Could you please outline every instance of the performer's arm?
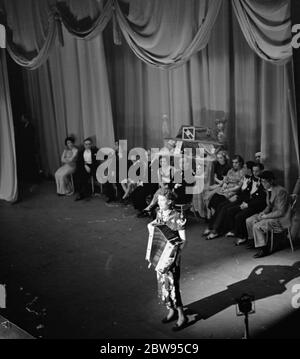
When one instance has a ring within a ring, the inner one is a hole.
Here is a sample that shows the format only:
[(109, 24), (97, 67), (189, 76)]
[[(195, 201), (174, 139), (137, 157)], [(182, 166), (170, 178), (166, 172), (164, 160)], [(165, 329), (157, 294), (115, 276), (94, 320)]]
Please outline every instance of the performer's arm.
[(157, 222), (156, 218), (155, 220), (154, 220), (147, 225), (149, 233), (150, 235), (150, 233), (152, 234), (154, 230), (154, 226)]
[(179, 237), (180, 237), (183, 242), (181, 245), (181, 249), (183, 249), (184, 245), (185, 247), (186, 241), (186, 237), (185, 230), (178, 230)]

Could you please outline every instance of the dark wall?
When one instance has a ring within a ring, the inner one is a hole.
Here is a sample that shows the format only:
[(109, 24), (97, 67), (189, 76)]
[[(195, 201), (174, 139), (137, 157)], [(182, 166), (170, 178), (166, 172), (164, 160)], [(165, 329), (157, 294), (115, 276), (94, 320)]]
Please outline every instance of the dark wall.
[[(298, 127), (300, 130), (300, 48), (298, 49), (293, 49), (294, 72), (295, 76), (295, 85), (296, 97), (297, 111)], [(291, 8), (292, 20), (292, 24), (300, 24), (300, 1), (298, 0), (291, 0)], [(300, 135), (298, 130), (298, 134), (299, 142), (300, 144)]]
[(20, 118), (22, 113), (27, 113), (24, 91), (24, 85), (23, 80), (22, 71), (21, 67), (14, 62), (11, 58), (7, 52), (7, 63), (9, 82), (12, 109), (14, 120), (15, 126)]

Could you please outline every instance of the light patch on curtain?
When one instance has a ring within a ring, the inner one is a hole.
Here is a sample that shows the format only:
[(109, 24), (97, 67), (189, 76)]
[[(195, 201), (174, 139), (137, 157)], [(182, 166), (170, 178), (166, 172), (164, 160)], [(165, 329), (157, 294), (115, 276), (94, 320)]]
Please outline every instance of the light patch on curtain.
[(6, 48), (6, 30), (4, 26), (0, 24), (0, 48)]

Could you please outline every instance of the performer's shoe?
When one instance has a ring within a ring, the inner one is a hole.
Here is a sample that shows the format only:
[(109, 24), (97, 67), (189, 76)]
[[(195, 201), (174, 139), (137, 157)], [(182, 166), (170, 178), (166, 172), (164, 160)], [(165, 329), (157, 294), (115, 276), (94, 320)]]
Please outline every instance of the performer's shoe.
[(236, 242), (235, 243), (236, 246), (238, 246), (245, 243), (247, 240), (248, 239), (242, 238), (238, 238)]
[(175, 313), (170, 317), (168, 319), (168, 316), (164, 317), (161, 322), (164, 324), (169, 323), (177, 319), (178, 317), (179, 316)]
[(256, 258), (260, 258), (264, 257), (268, 255), (266, 248), (267, 247), (263, 247), (258, 251), (260, 252), (258, 252), (252, 257)]
[(188, 318), (187, 320), (186, 316), (181, 324), (176, 323), (174, 327), (171, 329), (176, 332), (177, 331), (179, 331), (185, 328), (186, 328), (186, 327), (188, 323)]
[(75, 201), (78, 201), (83, 199), (83, 197), (79, 195), (77, 195), (75, 199)]

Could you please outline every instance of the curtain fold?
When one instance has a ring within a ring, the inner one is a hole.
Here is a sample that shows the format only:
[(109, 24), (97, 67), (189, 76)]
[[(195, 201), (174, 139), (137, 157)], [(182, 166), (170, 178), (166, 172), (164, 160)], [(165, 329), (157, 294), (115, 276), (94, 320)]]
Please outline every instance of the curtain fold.
[(162, 70), (148, 66), (133, 54), (126, 42), (121, 46), (110, 48), (111, 39), (107, 39), (107, 50), (112, 96), (117, 137), (128, 139), (130, 146), (161, 147), (164, 137), (174, 137), (182, 125), (208, 126), (214, 128), (216, 119), (225, 117), (227, 121), (227, 134), (229, 141), (231, 154), (239, 153), (247, 160), (253, 160), (255, 152), (262, 150), (267, 168), (275, 171), (281, 184), (292, 190), (298, 177), (299, 157), (298, 133), (293, 81), (293, 70), (290, 62), (281, 66), (275, 66), (257, 56), (248, 45), (233, 12), (230, 2), (224, 1), (215, 24), (211, 32), (210, 40), (206, 48), (196, 54), (179, 68)]
[(4, 4), (5, 8), (7, 25), (7, 49), (10, 55), (16, 63), (29, 69), (33, 69), (37, 68), (46, 61), (55, 42), (56, 36), (56, 23), (55, 16), (50, 7), (47, 1), (23, 0), (4, 0)]
[(290, 0), (232, 0), (232, 4), (241, 29), (249, 45), (258, 56), (267, 61), (277, 64), (283, 64), (289, 61), (292, 57), (291, 34), (291, 17)]
[(7, 72), (6, 58), (4, 49), (0, 49), (0, 199), (5, 200), (13, 203), (17, 198), (18, 193), (17, 188), (17, 176), (16, 157), (14, 133), (13, 119), (11, 107), (9, 86)]
[[(55, 41), (58, 22), (62, 21), (70, 33), (75, 37), (88, 40), (93, 38), (103, 31), (112, 17), (116, 18), (122, 33), (135, 55), (148, 64), (160, 68), (169, 68), (178, 67), (190, 59), (192, 55), (206, 47), (221, 6), (225, 0), (134, 0), (128, 1), (106, 0), (38, 0), (3, 0), (4, 8), (7, 17), (8, 37), (8, 50), (13, 59), (20, 65), (32, 69), (36, 68), (45, 62)], [(290, 0), (232, 0), (234, 11), (247, 42), (254, 52), (264, 60), (277, 64), (283, 64), (289, 61), (292, 55), (291, 38)], [(129, 13), (125, 14), (123, 10), (124, 4), (129, 4)]]
[(25, 83), (28, 90), (27, 99), (34, 124), (39, 134), (43, 171), (47, 174), (53, 175), (59, 166), (61, 154), (64, 147), (64, 138), (72, 134), (76, 139), (76, 143), (80, 144), (85, 137), (92, 137), (95, 144), (102, 147), (114, 145), (114, 131), (105, 57), (101, 35), (89, 41), (77, 40), (63, 28), (65, 47), (55, 46), (47, 62), (35, 71), (23, 71)]
[(100, 34), (107, 25), (112, 16), (113, 9), (112, 0), (85, 0), (84, 2), (80, 0), (57, 1), (51, 0), (16, 0), (12, 1), (8, 0), (4, 0), (3, 4), (6, 16), (8, 38), (7, 47), (9, 53), (13, 60), (21, 66), (30, 69), (35, 69), (42, 65), (47, 59), (55, 43), (60, 22), (62, 22), (68, 30), (74, 37), (82, 39), (89, 40)]
[(80, 0), (59, 0), (56, 4), (56, 6), (63, 23), (68, 31), (77, 38), (82, 39), (89, 40), (100, 34), (104, 29), (106, 27), (112, 16), (113, 10), (113, 0), (87, 0), (84, 1)]
[(152, 66), (162, 68), (169, 68), (178, 67), (188, 60), (191, 56), (205, 47), (208, 43), (211, 31), (213, 27), (223, 0), (188, 0), (184, 1), (180, 0), (147, 0), (143, 1), (135, 0), (131, 0), (128, 17), (124, 14), (117, 0), (115, 3), (115, 7), (118, 23), (125, 38), (130, 47), (137, 57)]

